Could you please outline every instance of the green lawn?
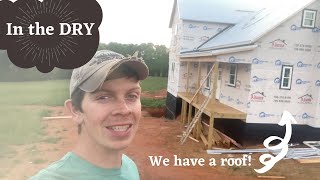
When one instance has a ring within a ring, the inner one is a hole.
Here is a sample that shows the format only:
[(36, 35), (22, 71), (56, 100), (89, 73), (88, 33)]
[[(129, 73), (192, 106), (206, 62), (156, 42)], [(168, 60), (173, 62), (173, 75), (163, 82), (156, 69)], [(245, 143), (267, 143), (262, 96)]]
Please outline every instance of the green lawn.
[(153, 77), (149, 76), (146, 80), (141, 81), (142, 92), (143, 91), (154, 92), (158, 90), (165, 89), (167, 88), (167, 78), (165, 77)]
[[(54, 80), (50, 81), (19, 82), (0, 82), (0, 149), (0, 153), (11, 152), (8, 145), (25, 144), (41, 140), (41, 138), (44, 134), (41, 125), (41, 117), (50, 115), (50, 112), (42, 106), (63, 106), (65, 100), (69, 98), (69, 80)], [(149, 77), (140, 83), (143, 91), (154, 92), (158, 90), (166, 89), (167, 82), (167, 78), (153, 77)], [(148, 99), (142, 99), (143, 106), (154, 107), (164, 106), (165, 99), (160, 100)]]

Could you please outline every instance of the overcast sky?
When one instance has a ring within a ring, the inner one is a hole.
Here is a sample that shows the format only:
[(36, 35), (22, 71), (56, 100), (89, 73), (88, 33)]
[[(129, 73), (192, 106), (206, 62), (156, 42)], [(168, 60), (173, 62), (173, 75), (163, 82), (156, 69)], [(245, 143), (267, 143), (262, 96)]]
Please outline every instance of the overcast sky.
[[(100, 42), (106, 43), (113, 42), (125, 43), (127, 44), (132, 43), (136, 44), (152, 42), (154, 44), (170, 46), (171, 33), (171, 29), (168, 27), (174, 0), (98, 0), (103, 11), (103, 21), (100, 27)], [(292, 3), (295, 1), (304, 1), (302, 0), (197, 0), (200, 1), (218, 1), (235, 6), (247, 4), (255, 6), (279, 6), (280, 2), (284, 3), (286, 1)]]
[(165, 45), (168, 47), (170, 46), (171, 32), (169, 25), (170, 18), (173, 5), (173, 0), (98, 0), (103, 11), (103, 21), (100, 27), (100, 42), (106, 43), (113, 42), (125, 43), (127, 44), (131, 43), (135, 44), (146, 43), (151, 42), (158, 45)]

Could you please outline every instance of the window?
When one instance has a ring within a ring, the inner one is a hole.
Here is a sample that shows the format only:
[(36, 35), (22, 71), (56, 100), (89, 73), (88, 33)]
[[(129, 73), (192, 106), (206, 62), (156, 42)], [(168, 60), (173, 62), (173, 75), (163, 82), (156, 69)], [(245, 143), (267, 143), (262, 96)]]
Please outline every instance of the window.
[(305, 9), (303, 12), (302, 23), (302, 27), (310, 28), (314, 28), (315, 27), (316, 15), (317, 11), (315, 10), (309, 10)]
[(282, 67), (281, 78), (280, 85), (280, 89), (284, 89), (289, 90), (291, 89), (292, 76), (293, 66), (283, 65)]
[(230, 64), (230, 68), (229, 79), (229, 84), (227, 84), (234, 87), (236, 86), (237, 74), (237, 65), (235, 64)]
[[(211, 83), (211, 74), (213, 73), (210, 73), (210, 74), (206, 80), (206, 89), (210, 89)], [(207, 67), (207, 71), (206, 75), (209, 73), (212, 67), (212, 63), (208, 63)]]

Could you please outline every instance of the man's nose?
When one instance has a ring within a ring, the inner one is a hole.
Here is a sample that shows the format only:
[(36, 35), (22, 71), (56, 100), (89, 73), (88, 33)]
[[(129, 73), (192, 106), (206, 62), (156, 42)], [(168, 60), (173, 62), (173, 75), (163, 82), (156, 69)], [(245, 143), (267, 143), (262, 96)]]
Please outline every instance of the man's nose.
[(120, 101), (119, 99), (115, 105), (117, 107), (114, 107), (113, 115), (127, 115), (131, 113), (131, 110), (127, 103), (125, 99), (121, 99)]

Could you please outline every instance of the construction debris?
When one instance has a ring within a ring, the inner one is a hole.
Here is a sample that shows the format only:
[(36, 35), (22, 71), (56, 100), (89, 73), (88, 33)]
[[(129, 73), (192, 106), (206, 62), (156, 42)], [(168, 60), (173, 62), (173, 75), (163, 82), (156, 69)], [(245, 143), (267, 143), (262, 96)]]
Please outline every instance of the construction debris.
[(65, 119), (70, 119), (73, 117), (71, 116), (57, 116), (55, 117), (44, 117), (41, 119), (46, 120), (52, 120)]
[(316, 163), (320, 163), (320, 156), (317, 156), (317, 158), (312, 158), (308, 157), (308, 158), (297, 159), (298, 162), (303, 164)]
[(222, 150), (207, 150), (207, 154), (230, 154), (245, 153), (264, 153), (269, 152), (269, 150), (265, 148), (260, 148), (262, 149), (249, 149), (233, 150), (228, 149)]
[(320, 149), (320, 141), (303, 141), (303, 143), (313, 149)]
[(281, 176), (256, 176), (259, 178), (272, 179), (284, 179), (287, 177)]
[[(198, 142), (200, 141), (190, 136), (188, 136), (190, 139), (196, 142)], [(177, 135), (178, 138), (182, 138), (182, 135)]]

